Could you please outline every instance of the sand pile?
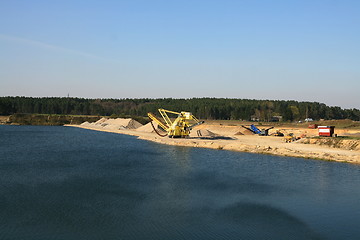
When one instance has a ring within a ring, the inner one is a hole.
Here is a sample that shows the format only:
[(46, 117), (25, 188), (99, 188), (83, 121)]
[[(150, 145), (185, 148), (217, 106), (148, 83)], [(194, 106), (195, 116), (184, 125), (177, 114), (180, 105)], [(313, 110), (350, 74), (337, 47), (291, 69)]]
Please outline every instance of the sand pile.
[(93, 123), (85, 122), (79, 125), (98, 129), (119, 130), (124, 129), (136, 129), (142, 126), (143, 125), (138, 122), (130, 118), (126, 119), (121, 118), (113, 119), (101, 118), (101, 119)]
[[(148, 123), (136, 129), (136, 131), (142, 132), (146, 132), (150, 133), (155, 132), (151, 124), (151, 122)], [(158, 132), (162, 133), (164, 132), (162, 128), (160, 127), (159, 126), (156, 122), (152, 121), (153, 125)]]
[(107, 118), (102, 118), (97, 121), (93, 123), (90, 124), (94, 125), (100, 125), (108, 120)]
[(91, 126), (91, 124), (87, 121), (80, 124), (82, 126)]
[(144, 126), (138, 122), (137, 121), (130, 118), (125, 119), (121, 118), (117, 118), (115, 119), (109, 119), (102, 124), (102, 125), (106, 124), (107, 125), (103, 127), (105, 128), (110, 129), (136, 129), (142, 126)]
[(109, 119), (105, 118), (102, 118), (98, 120), (98, 121), (90, 123), (88, 122), (87, 121), (81, 124), (80, 125), (82, 126), (94, 128), (99, 128), (99, 129), (103, 127), (101, 125)]
[(241, 130), (235, 133), (234, 135), (254, 135), (254, 133), (247, 129), (241, 129)]

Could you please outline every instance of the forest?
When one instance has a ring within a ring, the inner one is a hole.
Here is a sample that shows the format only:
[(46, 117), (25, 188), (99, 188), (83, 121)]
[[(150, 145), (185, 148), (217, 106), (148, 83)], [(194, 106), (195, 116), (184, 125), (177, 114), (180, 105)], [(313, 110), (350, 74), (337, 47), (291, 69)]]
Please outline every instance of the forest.
[(89, 115), (100, 116), (146, 116), (148, 112), (152, 112), (156, 113), (158, 108), (162, 108), (175, 111), (187, 111), (191, 112), (200, 119), (235, 120), (273, 121), (277, 120), (289, 122), (303, 120), (306, 118), (311, 118), (315, 120), (346, 119), (360, 121), (360, 109), (343, 109), (339, 107), (329, 106), (322, 103), (278, 100), (233, 99), (227, 98), (201, 98), (179, 99), (167, 98), (151, 99), (147, 98), (131, 99), (94, 99), (63, 97), (0, 97), (0, 115), (10, 115), (18, 113), (43, 114)]

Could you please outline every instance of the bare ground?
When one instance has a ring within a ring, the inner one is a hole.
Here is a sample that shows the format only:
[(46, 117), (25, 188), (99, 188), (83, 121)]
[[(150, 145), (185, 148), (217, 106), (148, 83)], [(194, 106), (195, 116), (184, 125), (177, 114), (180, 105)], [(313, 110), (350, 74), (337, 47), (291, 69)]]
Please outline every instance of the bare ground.
[[(302, 136), (303, 140), (287, 143), (286, 144), (283, 137), (268, 136), (260, 136), (247, 133), (241, 126), (226, 126), (222, 124), (204, 124), (193, 130), (194, 131), (200, 130), (206, 133), (212, 133), (215, 135), (198, 137), (191, 134), (192, 137), (184, 139), (174, 139), (166, 137), (159, 137), (156, 133), (148, 131), (143, 131), (131, 129), (107, 129), (95, 128), (91, 126), (71, 125), (72, 126), (101, 131), (124, 134), (136, 136), (140, 139), (157, 142), (163, 144), (183, 146), (209, 148), (213, 149), (239, 151), (246, 152), (296, 157), (334, 161), (355, 163), (360, 164), (360, 140), (354, 140), (350, 143), (338, 144), (322, 144), (318, 142), (306, 141), (307, 137), (312, 137), (317, 135), (317, 129), (312, 129), (293, 127), (281, 127), (272, 129), (269, 133), (271, 134), (279, 130), (286, 134), (291, 132), (296, 136)], [(342, 135), (360, 134), (359, 130), (338, 129), (336, 133)], [(244, 135), (238, 133), (244, 132)]]

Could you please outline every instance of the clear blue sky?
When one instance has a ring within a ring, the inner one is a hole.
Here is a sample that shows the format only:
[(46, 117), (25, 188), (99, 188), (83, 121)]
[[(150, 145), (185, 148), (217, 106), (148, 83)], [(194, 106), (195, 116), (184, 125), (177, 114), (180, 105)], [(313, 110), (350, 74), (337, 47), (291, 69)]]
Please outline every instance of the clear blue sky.
[(112, 1), (48, 0), (40, 1), (0, 0), (0, 96), (66, 96), (96, 98), (154, 98), (171, 97), (175, 98), (214, 97), (315, 101), (346, 108), (360, 108), (360, 1), (304, 0), (241, 0), (235, 1), (226, 0), (158, 1), (142, 0)]

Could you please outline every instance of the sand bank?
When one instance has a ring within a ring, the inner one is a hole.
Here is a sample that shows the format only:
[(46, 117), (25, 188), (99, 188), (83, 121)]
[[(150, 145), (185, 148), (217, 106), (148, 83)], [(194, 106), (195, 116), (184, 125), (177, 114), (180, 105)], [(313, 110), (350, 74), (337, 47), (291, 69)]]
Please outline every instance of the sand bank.
[[(296, 157), (334, 161), (356, 163), (360, 164), (360, 145), (351, 150), (349, 149), (337, 148), (321, 145), (297, 142), (285, 143), (282, 137), (264, 136), (246, 134), (239, 134), (239, 127), (233, 129), (222, 126), (203, 125), (198, 129), (192, 131), (200, 131), (200, 134), (205, 134), (206, 136), (199, 137), (192, 134), (190, 138), (184, 139), (173, 139), (166, 137), (160, 137), (147, 125), (142, 126), (129, 120), (119, 121), (112, 120), (118, 127), (111, 127), (105, 124), (106, 120), (102, 119), (97, 124), (67, 125), (68, 126), (76, 127), (88, 129), (136, 136), (140, 139), (147, 140), (163, 144), (182, 146), (208, 148), (222, 150), (227, 150), (284, 156)], [(101, 123), (104, 127), (100, 127)]]

